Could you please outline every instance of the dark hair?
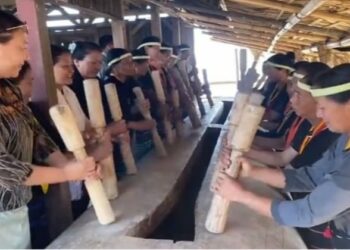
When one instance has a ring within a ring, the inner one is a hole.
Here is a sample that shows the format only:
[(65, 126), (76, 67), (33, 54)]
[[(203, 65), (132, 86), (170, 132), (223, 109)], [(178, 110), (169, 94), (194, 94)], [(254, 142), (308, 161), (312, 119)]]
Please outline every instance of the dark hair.
[(20, 71), (19, 72), (18, 76), (15, 78), (10, 79), (11, 82), (15, 85), (19, 85), (20, 83), (24, 78), (24, 77), (26, 74), (31, 68), (30, 64), (26, 61), (23, 65)]
[(294, 67), (295, 71), (301, 70), (306, 71), (306, 69), (305, 69), (309, 63), (310, 62), (304, 61), (299, 61), (295, 63), (293, 67)]
[(52, 59), (54, 66), (58, 61), (60, 56), (64, 54), (70, 54), (70, 51), (67, 49), (61, 46), (55, 45), (51, 45), (51, 53)]
[(72, 52), (71, 50), (72, 56), (73, 58), (80, 61), (84, 59), (88, 54), (95, 51), (100, 52), (102, 52), (101, 51), (100, 47), (96, 44), (92, 42), (88, 42), (78, 41), (76, 42), (75, 43), (75, 47)]
[[(348, 62), (347, 64), (343, 64), (339, 65), (320, 74), (316, 77), (313, 80), (314, 84), (313, 86), (320, 88), (326, 88), (339, 85), (350, 82), (350, 65)], [(331, 95), (326, 97), (338, 103), (343, 104), (349, 101), (350, 99), (350, 90), (340, 93)]]
[[(274, 55), (270, 57), (267, 61), (277, 64), (290, 67), (291, 68), (293, 68), (295, 59), (295, 55), (293, 52), (289, 52), (285, 54), (279, 53)], [(279, 70), (284, 70), (289, 72), (287, 73), (291, 73), (290, 71), (283, 68), (275, 67), (275, 68)]]
[(311, 62), (304, 68), (306, 72), (306, 78), (302, 81), (306, 84), (310, 86), (314, 86), (315, 83), (313, 79), (317, 78), (317, 76), (330, 69), (330, 68), (327, 64), (320, 62)]
[[(25, 23), (20, 20), (14, 15), (8, 12), (0, 10), (0, 43), (4, 44), (5, 43), (9, 42), (12, 38), (12, 34), (16, 29), (12, 29), (10, 28), (15, 28), (25, 24)], [(10, 29), (12, 30), (7, 30)]]
[(113, 39), (112, 35), (104, 35), (100, 37), (99, 40), (99, 44), (101, 49), (104, 50), (109, 44), (113, 43)]

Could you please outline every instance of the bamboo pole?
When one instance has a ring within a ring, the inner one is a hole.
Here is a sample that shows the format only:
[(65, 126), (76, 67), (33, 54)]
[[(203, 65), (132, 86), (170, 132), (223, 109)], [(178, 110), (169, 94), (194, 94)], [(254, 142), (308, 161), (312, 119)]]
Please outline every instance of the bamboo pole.
[[(161, 139), (158, 132), (156, 127), (154, 128), (153, 128), (151, 132), (152, 134), (152, 138), (156, 151), (159, 156), (163, 157), (167, 156), (167, 152)], [(137, 98), (137, 100), (141, 102), (145, 101), (145, 98), (142, 91), (140, 87), (136, 87), (132, 89), (134, 93)], [(149, 110), (140, 109), (141, 114), (142, 114), (145, 119), (152, 120), (152, 118)]]
[[(151, 72), (151, 75), (157, 98), (160, 105), (167, 106), (166, 101), (166, 99), (160, 76), (160, 71), (156, 70)], [(168, 144), (173, 144), (175, 139), (174, 136), (172, 128), (172, 124), (170, 122), (168, 118), (168, 114), (164, 114), (163, 121), (163, 125), (165, 130), (166, 140)]]
[[(243, 114), (241, 118), (240, 124), (238, 125), (233, 137), (232, 142), (233, 149), (231, 155), (231, 160), (232, 164), (226, 171), (227, 174), (234, 178), (238, 178), (240, 167), (237, 162), (237, 158), (241, 156), (244, 152), (248, 151), (252, 143), (259, 124), (263, 116), (265, 109), (261, 107), (249, 104), (244, 108)], [(208, 214), (205, 225), (208, 231), (214, 233), (221, 233), (224, 231), (227, 221), (227, 217), (229, 209), (230, 201), (225, 199), (220, 196), (215, 194), (212, 201)]]
[(193, 103), (187, 90), (186, 85), (178, 68), (176, 64), (170, 68), (169, 71), (170, 73), (173, 77), (175, 81), (178, 91), (179, 91), (180, 101), (184, 108), (188, 113), (191, 123), (193, 128), (197, 128), (201, 126), (201, 122), (199, 118)]
[[(121, 154), (127, 170), (127, 174), (136, 174), (137, 172), (137, 168), (135, 162), (134, 157), (132, 153), (129, 137), (129, 132), (127, 132), (118, 136), (118, 137), (120, 141), (120, 148)], [(118, 94), (116, 87), (114, 83), (110, 83), (103, 86), (106, 94), (109, 107), (112, 117), (115, 122), (118, 122), (122, 120), (123, 116), (122, 111), (120, 105)]]
[(205, 111), (204, 105), (202, 102), (200, 93), (201, 91), (202, 90), (198, 89), (198, 86), (195, 81), (192, 85), (187, 71), (186, 63), (188, 63), (184, 60), (180, 60), (178, 63), (178, 68), (181, 75), (184, 80), (184, 81), (192, 90), (194, 96), (197, 102), (197, 103), (201, 116), (204, 116), (206, 112)]
[[(96, 131), (97, 136), (100, 138), (103, 136), (106, 125), (105, 116), (103, 108), (100, 88), (99, 83), (97, 79), (89, 79), (83, 81), (85, 95), (87, 102), (88, 110), (91, 123), (92, 126)], [(117, 198), (118, 194), (117, 180), (113, 156), (112, 154), (99, 162), (102, 166), (103, 174), (103, 178), (102, 182), (106, 192), (108, 198), (113, 199)]]
[[(87, 158), (87, 154), (85, 150), (85, 144), (74, 117), (70, 109), (67, 105), (58, 105), (51, 107), (49, 112), (52, 119), (57, 128), (59, 133), (63, 140), (68, 150), (72, 152), (77, 160), (82, 160)], [(98, 220), (102, 225), (110, 224), (115, 220), (115, 216), (112, 208), (108, 200), (104, 189), (102, 184), (100, 180), (91, 180), (93, 179), (84, 181), (88, 193), (94, 209)]]

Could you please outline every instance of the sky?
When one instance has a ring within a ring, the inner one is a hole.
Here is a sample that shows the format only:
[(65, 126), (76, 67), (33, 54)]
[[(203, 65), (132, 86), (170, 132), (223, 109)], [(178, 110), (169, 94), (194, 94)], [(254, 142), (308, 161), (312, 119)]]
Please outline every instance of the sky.
[[(208, 78), (210, 83), (213, 96), (234, 97), (236, 90), (234, 83), (237, 79), (236, 68), (235, 49), (242, 49), (242, 47), (224, 43), (213, 41), (210, 36), (202, 33), (202, 30), (198, 29), (194, 29), (195, 49), (195, 54), (200, 78), (202, 81), (202, 69), (207, 69)], [(248, 48), (247, 55), (247, 67), (249, 68), (254, 59), (254, 57)], [(258, 72), (261, 67), (261, 61), (257, 67)], [(214, 84), (220, 82), (226, 82), (222, 84)], [(231, 84), (226, 84), (227, 82), (231, 82)]]

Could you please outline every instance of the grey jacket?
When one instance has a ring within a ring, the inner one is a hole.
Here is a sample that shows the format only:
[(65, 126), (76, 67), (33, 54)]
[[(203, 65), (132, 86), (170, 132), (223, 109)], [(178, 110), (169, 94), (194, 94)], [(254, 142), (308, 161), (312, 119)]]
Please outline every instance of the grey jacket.
[(272, 215), (277, 222), (283, 225), (298, 227), (310, 227), (321, 224), (326, 222), (333, 221), (336, 228), (347, 235), (350, 235), (350, 145), (348, 145), (349, 139), (349, 135), (342, 135), (324, 154), (322, 158), (311, 166), (307, 166), (297, 169), (288, 169), (284, 170), (286, 181), (285, 192), (312, 192), (302, 199), (292, 201), (274, 200), (272, 206)]

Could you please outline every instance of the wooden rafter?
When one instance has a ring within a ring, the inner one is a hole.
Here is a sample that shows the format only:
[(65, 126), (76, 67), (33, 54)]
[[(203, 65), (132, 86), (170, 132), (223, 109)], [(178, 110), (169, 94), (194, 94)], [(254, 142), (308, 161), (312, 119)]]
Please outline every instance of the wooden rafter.
[[(241, 23), (253, 25), (264, 26), (279, 29), (283, 28), (284, 22), (269, 18), (253, 15), (243, 14), (236, 11), (226, 11), (216, 10), (200, 7), (195, 6), (191, 4), (175, 3), (169, 3), (165, 6), (175, 8), (182, 8), (190, 11), (194, 11), (199, 12), (203, 14), (208, 14), (213, 15), (230, 18), (231, 21)], [(299, 24), (294, 28), (309, 32), (319, 34), (325, 36), (329, 36), (334, 38), (338, 38), (343, 35), (344, 32), (339, 31), (335, 30), (331, 30), (318, 27), (313, 27), (306, 25)]]
[[(271, 9), (279, 10), (280, 11), (282, 10), (286, 12), (293, 13), (298, 13), (302, 8), (302, 6), (293, 5), (275, 1), (267, 0), (229, 0), (229, 1), (241, 3), (250, 5), (254, 7), (263, 7)], [(319, 10), (312, 13), (311, 17), (322, 19), (331, 22), (338, 22), (340, 21), (346, 23), (350, 23), (350, 19), (349, 16), (334, 13), (330, 13), (325, 11), (319, 11)]]
[(304, 18), (312, 14), (318, 8), (324, 3), (327, 1), (325, 0), (310, 0), (300, 11), (295, 14), (292, 14), (288, 19), (286, 23), (282, 29), (276, 34), (268, 50), (268, 51), (272, 51), (273, 47), (277, 44), (282, 36), (283, 36), (297, 24)]

